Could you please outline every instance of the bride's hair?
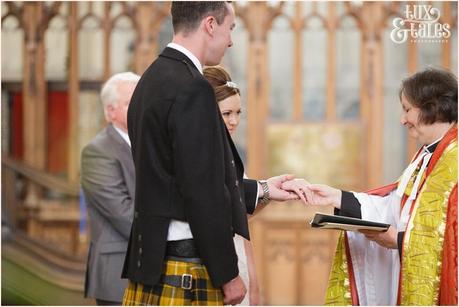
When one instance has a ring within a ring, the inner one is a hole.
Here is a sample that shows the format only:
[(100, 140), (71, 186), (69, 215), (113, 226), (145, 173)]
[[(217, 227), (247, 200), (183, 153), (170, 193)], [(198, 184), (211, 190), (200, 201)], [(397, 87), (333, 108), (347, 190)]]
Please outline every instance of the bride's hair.
[(240, 95), (240, 91), (236, 83), (232, 82), (231, 78), (228, 73), (223, 67), (219, 66), (212, 66), (210, 67), (206, 67), (203, 71), (204, 76), (212, 86), (214, 90), (216, 97), (217, 102), (221, 101), (231, 96), (238, 94)]

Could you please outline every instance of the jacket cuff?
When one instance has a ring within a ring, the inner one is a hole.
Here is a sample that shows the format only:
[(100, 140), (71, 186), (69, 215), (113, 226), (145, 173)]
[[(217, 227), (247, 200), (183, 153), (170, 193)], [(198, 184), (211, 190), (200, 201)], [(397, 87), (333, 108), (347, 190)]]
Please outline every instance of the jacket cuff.
[(341, 209), (336, 209), (335, 207), (334, 214), (337, 215), (356, 218), (362, 219), (361, 218), (361, 205), (356, 198), (353, 193), (346, 191), (342, 191), (341, 204)]
[(258, 182), (255, 180), (249, 179), (245, 179), (243, 180), (244, 184), (244, 195), (246, 207), (246, 210), (248, 214), (253, 214), (254, 210), (255, 210), (258, 199)]

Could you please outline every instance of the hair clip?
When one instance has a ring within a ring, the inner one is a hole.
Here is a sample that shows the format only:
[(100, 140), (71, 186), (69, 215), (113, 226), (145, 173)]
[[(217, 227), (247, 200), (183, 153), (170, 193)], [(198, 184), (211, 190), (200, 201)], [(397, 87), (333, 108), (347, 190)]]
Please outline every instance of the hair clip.
[(231, 81), (227, 81), (225, 85), (228, 87), (236, 89), (238, 89), (238, 87), (236, 83)]

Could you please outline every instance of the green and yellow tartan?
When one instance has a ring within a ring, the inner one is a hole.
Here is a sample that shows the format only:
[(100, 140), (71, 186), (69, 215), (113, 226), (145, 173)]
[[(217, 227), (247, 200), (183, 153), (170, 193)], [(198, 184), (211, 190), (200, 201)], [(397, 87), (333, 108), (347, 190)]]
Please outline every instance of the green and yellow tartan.
[(203, 264), (199, 264), (186, 262), (172, 261), (165, 261), (163, 272), (167, 276), (182, 276), (182, 274), (190, 274), (192, 277), (192, 286), (189, 290), (164, 284), (161, 282), (153, 286), (144, 285), (130, 281), (125, 291), (123, 299), (123, 305), (127, 306), (142, 305), (190, 305), (194, 306), (203, 305), (223, 305), (223, 294), (221, 288), (214, 288), (210, 280), (207, 270)]

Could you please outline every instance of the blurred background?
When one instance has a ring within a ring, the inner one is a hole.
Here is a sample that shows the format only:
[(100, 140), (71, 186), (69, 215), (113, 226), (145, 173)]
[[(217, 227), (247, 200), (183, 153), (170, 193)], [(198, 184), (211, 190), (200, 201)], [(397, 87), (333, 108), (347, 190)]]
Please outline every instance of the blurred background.
[[(242, 90), (243, 115), (236, 141), (249, 177), (259, 179), (283, 173), (292, 173), (309, 181), (357, 191), (372, 188), (395, 181), (417, 148), (399, 122), (401, 112), (398, 91), (402, 78), (429, 66), (444, 67), (457, 74), (457, 2), (325, 2), (235, 1), (237, 25), (233, 33), (234, 46), (228, 50), (222, 63)], [(2, 304), (41, 305), (93, 305), (93, 301), (82, 298), (88, 240), (86, 207), (80, 195), (79, 176), (80, 150), (105, 125), (99, 94), (100, 86), (111, 74), (129, 70), (141, 74), (173, 37), (169, 2), (31, 2), (1, 1), (1, 65), (2, 235)], [(309, 222), (315, 211), (332, 212), (331, 208), (306, 207), (297, 201), (284, 204), (273, 203), (250, 221), (258, 275), (265, 305), (322, 305), (338, 231), (310, 229)], [(433, 5), (441, 14), (437, 23), (449, 25), (451, 36), (443, 39), (408, 40), (397, 44), (390, 37), (395, 18), (405, 18), (407, 5)]]

